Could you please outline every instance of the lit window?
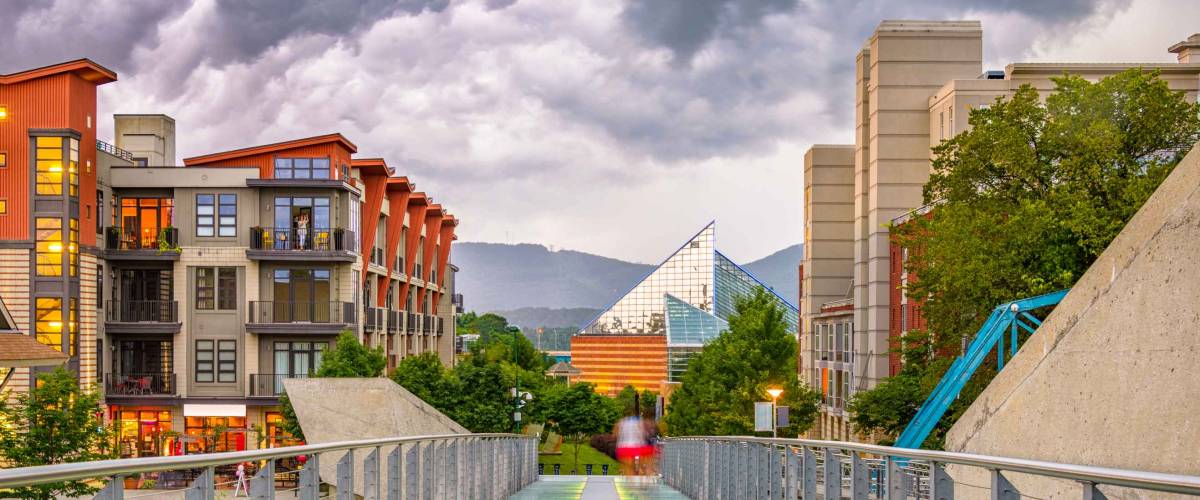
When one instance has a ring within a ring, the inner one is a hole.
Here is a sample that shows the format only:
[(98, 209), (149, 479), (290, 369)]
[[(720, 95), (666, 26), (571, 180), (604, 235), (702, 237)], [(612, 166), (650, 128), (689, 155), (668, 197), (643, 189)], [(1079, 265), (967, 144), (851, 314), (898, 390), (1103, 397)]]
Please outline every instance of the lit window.
[(0, 168), (7, 167), (7, 152), (0, 151)]
[[(36, 299), (35, 324), (35, 332), (37, 340), (41, 343), (62, 352), (63, 342), (63, 302), (61, 298), (40, 297)], [(74, 334), (76, 328), (73, 324), (71, 338), (70, 355), (75, 355)]]
[(5, 199), (0, 199), (0, 215), (6, 215), (7, 213), (7, 200)]
[(63, 228), (62, 219), (50, 217), (39, 217), (35, 219), (36, 235), (36, 276), (62, 276), (63, 250)]
[(70, 261), (69, 262), (69, 275), (73, 277), (78, 276), (79, 264), (79, 220), (75, 218), (71, 218), (69, 224), (69, 242), (68, 249)]
[(36, 195), (61, 195), (63, 188), (62, 184), (63, 176), (63, 154), (61, 137), (36, 137)]
[(0, 121), (6, 120), (7, 119), (9, 114), (7, 106), (0, 106)]
[(69, 141), (70, 152), (69, 150), (69, 160), (68, 164), (70, 188), (70, 196), (75, 197), (79, 197), (79, 140), (72, 138)]

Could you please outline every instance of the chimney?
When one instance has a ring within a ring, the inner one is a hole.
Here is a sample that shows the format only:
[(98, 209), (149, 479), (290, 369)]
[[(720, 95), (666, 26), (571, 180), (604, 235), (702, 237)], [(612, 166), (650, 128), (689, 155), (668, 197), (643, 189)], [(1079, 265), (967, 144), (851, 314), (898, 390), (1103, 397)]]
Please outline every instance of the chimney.
[(1168, 48), (1169, 52), (1177, 54), (1178, 62), (1182, 64), (1195, 63), (1200, 64), (1200, 33), (1192, 35), (1185, 40), (1175, 44)]

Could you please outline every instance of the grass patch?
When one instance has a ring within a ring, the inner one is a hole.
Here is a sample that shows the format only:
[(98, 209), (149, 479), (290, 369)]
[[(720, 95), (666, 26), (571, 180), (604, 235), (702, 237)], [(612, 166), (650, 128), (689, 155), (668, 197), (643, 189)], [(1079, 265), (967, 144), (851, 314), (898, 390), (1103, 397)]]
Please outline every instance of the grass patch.
[(607, 455), (586, 444), (581, 444), (579, 452), (579, 472), (573, 472), (575, 452), (573, 444), (563, 443), (561, 447), (562, 455), (539, 455), (539, 464), (545, 464), (544, 474), (553, 474), (553, 464), (561, 465), (560, 474), (584, 474), (586, 470), (585, 464), (593, 464), (593, 475), (601, 475), (601, 465), (609, 465), (608, 475), (615, 475), (620, 473), (620, 464)]

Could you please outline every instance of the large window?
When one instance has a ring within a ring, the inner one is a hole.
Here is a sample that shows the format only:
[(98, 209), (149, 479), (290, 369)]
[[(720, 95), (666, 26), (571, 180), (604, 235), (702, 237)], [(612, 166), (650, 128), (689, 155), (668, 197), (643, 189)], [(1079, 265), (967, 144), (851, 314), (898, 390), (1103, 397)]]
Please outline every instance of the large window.
[(68, 176), (70, 189), (68, 194), (72, 197), (79, 197), (79, 141), (73, 138), (68, 140), (69, 146)]
[[(234, 451), (240, 451), (246, 449), (246, 439), (247, 433), (245, 417), (185, 417), (185, 434), (190, 438), (186, 446), (188, 454)], [(223, 428), (224, 432), (216, 433)]]
[(197, 194), (196, 199), (196, 235), (202, 237), (218, 236), (223, 237), (231, 237), (236, 236), (237, 223), (236, 219), (237, 207), (237, 194)]
[(277, 179), (328, 179), (330, 176), (330, 162), (328, 158), (275, 158), (275, 172), (274, 177)]
[[(63, 312), (63, 299), (56, 297), (40, 297), (35, 300), (35, 332), (37, 340), (43, 344), (54, 348), (63, 352), (63, 333), (64, 329)], [(70, 302), (69, 323), (68, 354), (72, 356), (77, 354), (78, 316), (78, 306), (77, 299), (72, 298)]]
[(36, 255), (36, 275), (40, 277), (49, 277), (62, 276), (63, 270), (63, 219), (56, 217), (38, 217), (35, 219), (36, 235), (35, 247)]
[(171, 433), (171, 415), (169, 411), (155, 410), (122, 410), (115, 413), (120, 448), (119, 453), (120, 457), (127, 458), (164, 455), (173, 445), (176, 439)]
[(304, 378), (315, 372), (321, 363), (323, 353), (328, 346), (326, 342), (275, 342), (273, 346), (274, 358), (274, 390), (276, 394), (283, 391), (283, 380), (287, 378)]
[(199, 310), (235, 310), (237, 306), (237, 275), (236, 268), (230, 267), (213, 268), (209, 267), (201, 267), (196, 269), (195, 308)]
[(35, 167), (36, 171), (36, 195), (61, 195), (63, 191), (63, 137), (37, 137), (35, 141), (36, 149)]
[(210, 382), (216, 382), (227, 383), (236, 382), (236, 362), (237, 358), (236, 341), (232, 340), (197, 340), (195, 355), (195, 381), (203, 383)]
[(156, 248), (161, 231), (172, 226), (173, 210), (173, 198), (121, 198), (120, 203), (120, 220), (123, 245), (129, 248)]
[(327, 269), (278, 269), (273, 272), (274, 311), (274, 322), (330, 322), (334, 307), (331, 303), (331, 271)]
[(79, 272), (79, 221), (76, 217), (69, 219), (69, 243), (68, 247), (69, 263), (69, 276), (73, 277), (78, 276)]

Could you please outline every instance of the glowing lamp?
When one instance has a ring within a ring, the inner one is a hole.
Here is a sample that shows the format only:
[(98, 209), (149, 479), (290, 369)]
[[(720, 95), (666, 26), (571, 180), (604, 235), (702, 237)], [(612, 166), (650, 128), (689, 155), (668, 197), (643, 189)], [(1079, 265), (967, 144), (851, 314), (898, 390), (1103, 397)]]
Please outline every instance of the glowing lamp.
[(52, 252), (60, 252), (64, 249), (61, 243), (51, 243), (48, 248)]
[(63, 323), (60, 321), (52, 321), (48, 323), (49, 327), (56, 330), (61, 330)]
[(50, 172), (62, 172), (62, 165), (60, 164), (53, 164), (49, 169)]
[(771, 399), (776, 399), (782, 394), (783, 390), (778, 388), (772, 388), (765, 391), (773, 398)]

